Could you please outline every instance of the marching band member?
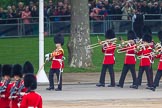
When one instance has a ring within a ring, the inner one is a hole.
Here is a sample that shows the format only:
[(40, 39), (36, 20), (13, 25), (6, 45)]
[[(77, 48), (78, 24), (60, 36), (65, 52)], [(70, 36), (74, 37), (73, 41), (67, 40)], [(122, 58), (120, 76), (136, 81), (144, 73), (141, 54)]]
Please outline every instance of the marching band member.
[(7, 64), (5, 64), (4, 66), (3, 64), (2, 70), (2, 74), (3, 80), (0, 85), (0, 107), (3, 108), (9, 108), (9, 107), (10, 99), (9, 101), (10, 90), (13, 85), (14, 84), (10, 83), (11, 78), (11, 74), (12, 66)]
[(130, 30), (129, 32), (128, 30), (127, 36), (128, 40), (133, 41), (129, 43), (128, 42), (127, 46), (124, 46), (126, 47), (119, 49), (122, 51), (126, 50), (125, 53), (126, 51), (125, 57), (124, 64), (120, 78), (119, 83), (117, 86), (123, 88), (124, 82), (126, 75), (130, 69), (130, 73), (131, 71), (133, 81), (133, 85), (129, 86), (132, 87), (135, 85), (136, 79), (136, 75), (135, 66), (136, 62), (135, 53), (135, 45), (134, 40), (137, 39), (136, 34), (135, 35), (134, 31)]
[(15, 64), (13, 67), (12, 73), (13, 73), (14, 80), (13, 85), (10, 91), (10, 97), (9, 95), (10, 103), (10, 108), (18, 108), (18, 105), (20, 96), (17, 94), (20, 86), (21, 84), (22, 78), (21, 80), (22, 76), (22, 66), (19, 64)]
[[(23, 78), (26, 74), (30, 73), (34, 74), (34, 68), (31, 62), (27, 61), (26, 61), (23, 66), (22, 71), (22, 76)], [(19, 99), (19, 103), (18, 104), (21, 102), (22, 98), (26, 92), (27, 90), (27, 89), (24, 85), (24, 80), (22, 79), (20, 83), (19, 88), (17, 94), (19, 97), (18, 101)]]
[(24, 80), (24, 86), (29, 90), (27, 90), (25, 95), (24, 95), (20, 104), (20, 108), (42, 108), (42, 97), (38, 93), (34, 91), (37, 87), (37, 81), (35, 75), (31, 73), (27, 73), (26, 75), (25, 73)]
[(55, 89), (57, 91), (61, 91), (62, 89), (62, 74), (64, 66), (63, 58), (64, 54), (64, 50), (63, 50), (62, 46), (64, 43), (64, 37), (60, 34), (56, 34), (58, 35), (54, 36), (54, 42), (56, 46), (56, 48), (52, 53), (48, 54), (45, 55), (46, 59), (46, 61), (52, 61), (51, 67), (49, 73), (49, 87), (45, 89), (48, 90), (54, 90), (54, 73), (56, 73), (57, 78), (58, 82), (58, 88)]
[[(115, 59), (114, 54), (116, 48), (116, 44), (115, 46), (114, 44), (110, 42), (111, 43), (106, 43), (104, 46), (103, 44), (102, 51), (103, 52), (105, 56), (104, 56), (102, 68), (100, 76), (100, 79), (98, 84), (95, 85), (98, 87), (104, 87), (105, 85), (105, 80), (106, 70), (109, 69), (110, 78), (111, 80), (111, 84), (107, 86), (110, 87), (115, 87), (115, 78), (114, 71), (113, 67), (115, 63)], [(109, 40), (115, 38), (115, 34), (113, 30), (109, 29), (109, 31), (108, 29), (105, 35), (106, 40)]]
[[(155, 55), (156, 58), (160, 58), (159, 62), (158, 67), (157, 73), (156, 73), (153, 85), (150, 89), (151, 90), (155, 91), (156, 88), (159, 84), (159, 82), (162, 76), (162, 52), (161, 52), (157, 55)], [(159, 31), (158, 33), (158, 37), (161, 43), (162, 43), (162, 31)], [(155, 48), (155, 50), (156, 50), (156, 49)]]
[[(152, 31), (151, 28), (148, 26), (147, 25), (144, 25), (142, 32), (143, 31), (143, 37), (144, 35), (149, 35), (152, 36)], [(151, 79), (150, 80), (151, 82), (153, 82), (153, 69), (152, 69), (152, 65), (154, 63), (154, 57), (152, 55), (149, 56), (151, 62), (150, 70), (149, 71), (150, 71), (150, 75), (151, 77), (150, 77)], [(154, 41), (153, 40), (149, 44), (152, 49), (154, 49)], [(139, 85), (141, 85), (142, 79), (139, 81)], [(151, 86), (147, 84), (148, 85), (148, 89)], [(143, 75), (143, 74), (142, 74)], [(148, 77), (147, 78), (148, 78)], [(148, 79), (147, 79), (148, 80)]]
[(152, 49), (149, 45), (149, 44), (152, 40), (152, 37), (149, 35), (145, 34), (142, 39), (143, 43), (142, 49), (138, 49), (138, 45), (137, 47), (137, 51), (136, 49), (137, 53), (135, 53), (139, 56), (141, 56), (139, 70), (137, 79), (136, 84), (136, 85), (131, 88), (139, 89), (138, 88), (139, 84), (142, 78), (142, 75), (144, 71), (146, 72), (147, 80), (149, 86), (151, 87), (153, 83), (150, 79), (152, 79), (150, 74), (150, 68), (151, 64), (150, 57), (149, 57), (152, 51)]

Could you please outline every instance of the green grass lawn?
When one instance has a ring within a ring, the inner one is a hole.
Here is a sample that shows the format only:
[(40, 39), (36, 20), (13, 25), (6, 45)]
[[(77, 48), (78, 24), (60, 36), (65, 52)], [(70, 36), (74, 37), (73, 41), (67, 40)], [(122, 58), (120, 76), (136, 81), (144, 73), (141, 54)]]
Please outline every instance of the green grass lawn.
[[(27, 60), (32, 62), (35, 68), (35, 72), (39, 71), (38, 70), (38, 64), (39, 56), (38, 58), (39, 48), (39, 41), (38, 37), (32, 37), (28, 38), (10, 38), (0, 39), (0, 51), (1, 49), (0, 56), (0, 64), (15, 64), (17, 63), (22, 64)], [(68, 66), (67, 60), (65, 60), (65, 67), (64, 72), (100, 72), (102, 66), (103, 54), (101, 51), (101, 47), (99, 47), (93, 49), (92, 59), (93, 61), (93, 66), (86, 69), (82, 68), (72, 68)], [(121, 54), (116, 53), (115, 55), (116, 63), (114, 66), (115, 72), (119, 72), (122, 70), (124, 59), (124, 53), (119, 53)], [(53, 37), (45, 37), (45, 54), (48, 53), (52, 52), (54, 50), (55, 46), (53, 42)], [(67, 47), (68, 36), (65, 36), (65, 43), (63, 47), (63, 48), (65, 51), (65, 55), (66, 59), (68, 58), (68, 54)], [(49, 62), (45, 64), (45, 71), (48, 72), (51, 64), (50, 62)], [(97, 37), (95, 36), (91, 36), (91, 41), (92, 43), (96, 43), (97, 41)], [(153, 65), (153, 69), (156, 70), (157, 70), (157, 66), (158, 60), (155, 60), (155, 62)], [(139, 62), (137, 59), (136, 70), (138, 70)], [(99, 36), (101, 40), (104, 40), (104, 36)], [(157, 37), (154, 36), (154, 40), (157, 41)], [(124, 37), (122, 38), (126, 40), (126, 38), (125, 36), (121, 36)]]

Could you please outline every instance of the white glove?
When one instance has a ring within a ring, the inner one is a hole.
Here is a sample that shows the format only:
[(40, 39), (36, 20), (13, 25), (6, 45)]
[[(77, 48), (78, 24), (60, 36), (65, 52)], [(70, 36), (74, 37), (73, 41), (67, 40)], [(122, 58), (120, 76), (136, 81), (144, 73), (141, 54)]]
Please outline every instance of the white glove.
[(50, 58), (50, 53), (46, 54), (45, 53), (45, 58)]
[(50, 59), (48, 58), (44, 59), (47, 61), (50, 61)]

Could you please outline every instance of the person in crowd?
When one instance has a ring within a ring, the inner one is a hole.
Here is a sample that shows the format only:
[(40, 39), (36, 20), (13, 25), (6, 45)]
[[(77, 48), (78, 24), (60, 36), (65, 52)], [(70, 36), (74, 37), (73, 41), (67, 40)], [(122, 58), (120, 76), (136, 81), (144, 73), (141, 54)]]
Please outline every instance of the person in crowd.
[(134, 10), (134, 14), (132, 18), (133, 25), (133, 29), (135, 32), (137, 37), (142, 38), (142, 30), (144, 26), (144, 18), (143, 14), (138, 11), (140, 10)]
[[(103, 48), (102, 46), (102, 51), (104, 55), (103, 63), (101, 72), (100, 77), (99, 83), (96, 84), (97, 87), (105, 87), (105, 78), (107, 68), (109, 71), (109, 73), (111, 81), (110, 85), (107, 86), (110, 87), (115, 87), (115, 80), (114, 69), (113, 67), (115, 63), (115, 59), (114, 54), (116, 48), (116, 44), (115, 46), (112, 42), (108, 42), (108, 44), (106, 44), (102, 43), (102, 41), (98, 43), (102, 44)], [(113, 30), (112, 29), (108, 29), (105, 34), (105, 38), (106, 40), (104, 41), (108, 41), (114, 38), (115, 38), (115, 34)]]
[(160, 8), (158, 2), (154, 2), (153, 10), (153, 14), (157, 14), (157, 15), (152, 15), (154, 16), (152, 17), (155, 19), (160, 19), (160, 17), (161, 15), (158, 15), (159, 14), (160, 14)]
[(31, 20), (31, 11), (29, 10), (29, 6), (26, 6), (24, 11), (22, 12), (22, 16), (21, 17), (23, 20), (25, 32), (25, 35), (31, 35), (32, 33), (31, 24), (30, 26)]
[(17, 13), (17, 17), (20, 18), (22, 17), (22, 13), (24, 10), (24, 3), (23, 2), (19, 2), (18, 4)]
[(57, 91), (62, 91), (62, 74), (64, 66), (63, 58), (64, 56), (64, 51), (62, 47), (64, 43), (64, 39), (63, 35), (59, 34), (58, 34), (54, 36), (54, 42), (56, 46), (56, 49), (51, 53), (45, 55), (46, 59), (46, 61), (52, 61), (51, 67), (49, 73), (49, 87), (45, 89), (48, 90), (54, 90), (54, 72), (55, 73), (57, 77), (58, 84), (58, 88), (55, 89)]
[(14, 13), (10, 5), (8, 8), (7, 16), (7, 20), (8, 18), (7, 23), (10, 24), (17, 23), (17, 19), (15, 18), (17, 18), (16, 13)]
[(124, 6), (122, 8), (122, 12), (123, 14), (122, 19), (125, 20), (130, 20), (133, 13), (134, 9), (128, 0), (127, 2), (125, 2)]

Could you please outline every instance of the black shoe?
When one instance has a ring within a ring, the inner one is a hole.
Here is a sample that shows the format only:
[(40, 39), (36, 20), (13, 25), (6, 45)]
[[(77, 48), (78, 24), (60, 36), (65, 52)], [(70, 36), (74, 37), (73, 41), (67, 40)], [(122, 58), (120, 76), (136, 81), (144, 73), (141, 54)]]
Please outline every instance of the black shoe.
[(62, 89), (58, 88), (56, 89), (54, 90), (56, 91), (62, 91)]
[(115, 85), (108, 85), (108, 87), (115, 87)]
[(150, 87), (150, 90), (155, 91), (157, 89), (154, 87)]
[(46, 88), (46, 90), (54, 90), (54, 88), (48, 87), (50, 88)]
[(138, 89), (138, 86), (136, 85), (131, 85), (130, 88)]
[(105, 84), (97, 83), (99, 84), (96, 84), (97, 87), (105, 87)]
[(146, 89), (151, 89), (153, 87), (147, 86)]
[(117, 84), (117, 87), (119, 87), (123, 88), (123, 86), (119, 84)]

